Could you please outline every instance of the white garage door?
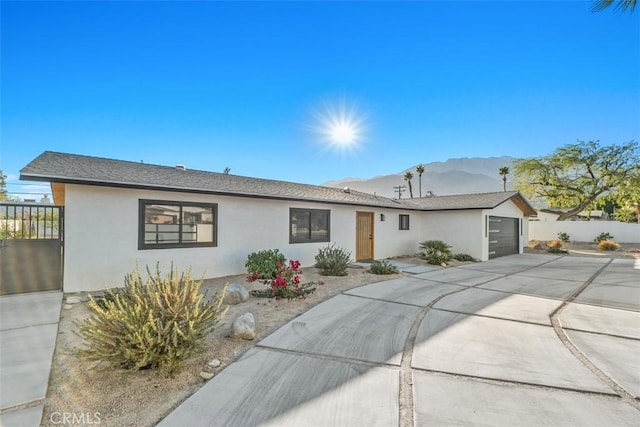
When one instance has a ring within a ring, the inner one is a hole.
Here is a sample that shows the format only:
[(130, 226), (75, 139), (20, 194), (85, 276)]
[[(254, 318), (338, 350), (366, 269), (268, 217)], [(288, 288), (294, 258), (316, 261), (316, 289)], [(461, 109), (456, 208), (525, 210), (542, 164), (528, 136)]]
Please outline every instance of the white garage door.
[(515, 254), (519, 254), (519, 219), (493, 216), (489, 216), (489, 230), (488, 234), (489, 242), (489, 259), (507, 255)]

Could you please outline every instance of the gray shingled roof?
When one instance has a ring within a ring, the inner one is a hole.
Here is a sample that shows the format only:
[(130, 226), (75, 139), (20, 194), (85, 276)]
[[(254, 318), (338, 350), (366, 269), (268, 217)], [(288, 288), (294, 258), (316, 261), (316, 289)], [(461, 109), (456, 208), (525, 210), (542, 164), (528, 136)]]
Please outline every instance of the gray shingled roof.
[(319, 202), (427, 211), (477, 209), (492, 209), (511, 199), (527, 215), (532, 215), (536, 212), (519, 192), (501, 192), (444, 196), (399, 200), (395, 200), (353, 190), (346, 192), (342, 189), (233, 175), (188, 169), (184, 170), (173, 167), (71, 154), (46, 151), (31, 162), (20, 171), (20, 178), (26, 180), (137, 188), (255, 197)]
[(183, 170), (173, 167), (46, 151), (31, 162), (20, 171), (20, 178), (26, 180), (138, 188), (220, 194), (308, 201), (317, 201), (342, 204), (420, 210), (418, 206), (410, 205), (392, 199), (351, 190), (347, 193), (341, 189), (280, 181), (255, 178), (195, 170)]
[(443, 196), (419, 198), (405, 200), (405, 203), (417, 206), (426, 211), (453, 210), (480, 209), (492, 209), (509, 200), (513, 200), (520, 209), (527, 215), (533, 215), (537, 212), (522, 195), (516, 191), (503, 192), (481, 193)]

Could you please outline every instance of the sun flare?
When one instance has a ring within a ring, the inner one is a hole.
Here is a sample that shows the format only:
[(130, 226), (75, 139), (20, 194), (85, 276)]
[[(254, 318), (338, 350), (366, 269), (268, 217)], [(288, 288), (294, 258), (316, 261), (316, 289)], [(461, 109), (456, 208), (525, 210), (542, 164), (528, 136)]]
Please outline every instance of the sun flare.
[(354, 142), (356, 138), (356, 130), (351, 122), (345, 122), (343, 123), (335, 124), (331, 126), (330, 131), (331, 135), (331, 139), (337, 143), (342, 144), (349, 144)]
[(322, 109), (313, 111), (314, 123), (310, 129), (319, 136), (320, 141), (327, 149), (331, 149), (343, 152), (352, 151), (360, 147), (363, 141), (364, 133), (364, 115), (360, 112), (355, 104), (348, 104), (345, 99), (340, 99), (337, 103), (331, 103), (325, 102)]

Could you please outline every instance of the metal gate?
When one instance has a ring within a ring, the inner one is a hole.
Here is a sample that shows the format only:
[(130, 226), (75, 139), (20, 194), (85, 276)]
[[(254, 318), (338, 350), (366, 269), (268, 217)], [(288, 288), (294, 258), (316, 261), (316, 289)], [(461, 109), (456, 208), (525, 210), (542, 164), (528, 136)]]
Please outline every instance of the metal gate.
[(5, 295), (39, 291), (62, 290), (64, 208), (59, 206), (19, 203), (0, 203), (0, 295)]
[(489, 259), (507, 255), (519, 253), (519, 220), (516, 218), (511, 218), (491, 216), (488, 218), (489, 224)]

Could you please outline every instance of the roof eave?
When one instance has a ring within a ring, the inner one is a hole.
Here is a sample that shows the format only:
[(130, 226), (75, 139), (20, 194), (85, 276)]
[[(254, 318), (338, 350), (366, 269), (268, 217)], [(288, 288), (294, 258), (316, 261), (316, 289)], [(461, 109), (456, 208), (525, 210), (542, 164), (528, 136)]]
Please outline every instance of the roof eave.
[(522, 212), (526, 217), (538, 214), (534, 208), (533, 208), (520, 192), (514, 192), (511, 196), (496, 204), (494, 208), (501, 205), (509, 200), (513, 202)]
[(392, 206), (362, 202), (309, 198), (281, 195), (255, 193), (239, 192), (219, 191), (199, 188), (179, 187), (164, 185), (145, 184), (114, 181), (108, 181), (85, 179), (81, 179), (57, 176), (25, 173), (21, 172), (20, 179), (25, 180), (62, 183), (67, 184), (87, 185), (109, 187), (152, 190), (161, 191), (171, 191), (185, 193), (190, 193), (220, 195), (234, 197), (243, 197), (274, 200), (286, 200), (291, 201), (320, 203), (378, 208), (420, 211), (423, 209), (409, 207), (401, 204), (397, 206)]

